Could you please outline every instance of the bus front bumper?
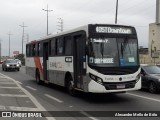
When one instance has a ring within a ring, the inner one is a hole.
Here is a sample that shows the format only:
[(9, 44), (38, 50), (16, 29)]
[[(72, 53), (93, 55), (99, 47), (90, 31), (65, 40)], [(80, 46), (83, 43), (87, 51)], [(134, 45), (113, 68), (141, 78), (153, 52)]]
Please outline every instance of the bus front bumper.
[[(121, 92), (129, 91), (133, 90), (137, 90), (141, 89), (141, 78), (137, 81), (139, 82), (135, 82), (134, 86), (129, 87), (127, 88), (126, 86), (130, 86), (127, 84), (132, 82), (126, 82), (125, 87), (126, 88), (119, 87), (121, 88), (117, 87), (113, 88), (112, 86), (112, 89), (108, 89), (107, 86), (107, 84), (104, 84), (102, 85), (98, 83), (93, 80), (92, 79), (88, 85), (88, 92), (95, 93), (109, 93), (116, 92), (114, 93)], [(118, 85), (122, 85), (122, 83), (115, 83), (114, 86)]]

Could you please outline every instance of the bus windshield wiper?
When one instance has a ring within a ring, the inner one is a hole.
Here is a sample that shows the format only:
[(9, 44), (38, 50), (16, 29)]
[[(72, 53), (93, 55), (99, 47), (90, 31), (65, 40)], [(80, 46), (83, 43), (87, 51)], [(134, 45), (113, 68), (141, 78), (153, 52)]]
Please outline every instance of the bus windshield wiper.
[(124, 46), (122, 42), (121, 45), (121, 51), (122, 57), (123, 59), (123, 54)]
[(103, 41), (100, 45), (100, 50), (102, 57), (103, 60), (104, 49), (104, 45)]

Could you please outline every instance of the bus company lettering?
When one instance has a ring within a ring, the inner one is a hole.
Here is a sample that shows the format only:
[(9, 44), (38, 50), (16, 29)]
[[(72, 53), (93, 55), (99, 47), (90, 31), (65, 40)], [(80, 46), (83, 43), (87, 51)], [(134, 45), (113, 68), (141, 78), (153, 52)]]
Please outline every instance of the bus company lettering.
[(96, 58), (95, 60), (94, 58), (94, 63), (99, 63), (97, 64), (102, 63), (115, 63), (113, 61), (115, 60), (112, 58), (103, 58), (105, 59), (100, 58)]
[(131, 29), (123, 28), (119, 28), (105, 27), (96, 27), (96, 32), (99, 33), (113, 33), (126, 34), (131, 34), (131, 32), (132, 34)]
[(62, 63), (60, 62), (50, 62), (50, 68), (62, 68)]

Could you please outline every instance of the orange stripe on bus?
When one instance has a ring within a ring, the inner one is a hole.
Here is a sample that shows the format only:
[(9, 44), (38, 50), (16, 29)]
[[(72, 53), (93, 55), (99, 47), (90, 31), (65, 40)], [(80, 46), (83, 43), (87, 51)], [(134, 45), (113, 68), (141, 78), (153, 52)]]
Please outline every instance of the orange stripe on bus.
[(41, 75), (43, 75), (43, 71), (42, 66), (40, 60), (40, 58), (38, 57), (34, 57), (34, 60), (36, 68), (38, 68), (39, 71)]

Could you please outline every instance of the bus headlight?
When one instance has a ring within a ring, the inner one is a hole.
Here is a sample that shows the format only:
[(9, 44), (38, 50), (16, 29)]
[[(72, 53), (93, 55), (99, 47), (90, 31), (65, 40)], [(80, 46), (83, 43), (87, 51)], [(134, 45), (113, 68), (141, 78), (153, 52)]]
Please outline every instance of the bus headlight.
[(100, 78), (90, 73), (89, 74), (90, 78), (96, 82), (102, 85), (103, 85), (103, 80)]
[(15, 65), (18, 67), (19, 67), (19, 64)]
[(103, 80), (101, 78), (97, 77), (97, 81), (96, 82), (102, 85), (103, 85)]
[(135, 82), (138, 82), (140, 78), (140, 74), (137, 75), (135, 80), (137, 81)]

